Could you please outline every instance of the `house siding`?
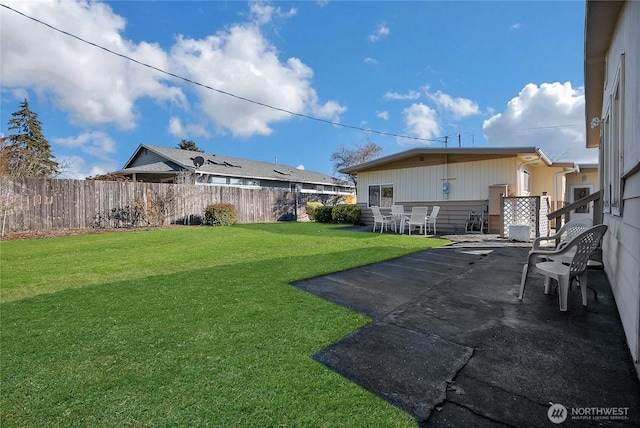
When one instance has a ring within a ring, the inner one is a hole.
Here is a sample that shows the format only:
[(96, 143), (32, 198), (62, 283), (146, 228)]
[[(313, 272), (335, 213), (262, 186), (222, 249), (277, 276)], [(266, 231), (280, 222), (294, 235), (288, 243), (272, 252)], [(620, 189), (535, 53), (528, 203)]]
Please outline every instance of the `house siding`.
[(144, 149), (144, 153), (136, 157), (131, 163), (130, 167), (134, 168), (139, 167), (146, 167), (145, 169), (149, 170), (164, 171), (170, 170), (174, 171), (178, 171), (181, 169), (179, 166), (172, 162), (167, 161), (167, 159), (149, 150)]
[[(567, 171), (568, 167), (529, 167), (525, 167), (532, 172), (532, 182), (531, 195), (542, 195), (545, 191), (551, 199), (552, 211), (563, 207), (562, 201), (569, 203), (571, 199), (570, 191), (572, 185), (593, 185), (594, 192), (600, 190), (598, 171), (593, 168), (577, 173), (573, 172), (559, 175), (555, 178), (556, 174)], [(557, 200), (559, 202), (557, 206), (553, 202)], [(554, 188), (557, 180), (557, 189)]]
[[(430, 213), (436, 204), (441, 207), (438, 217), (436, 226), (438, 234), (447, 233), (465, 233), (465, 228), (469, 215), (470, 211), (480, 211), (489, 202), (486, 200), (476, 200), (454, 201), (424, 201), (417, 203), (411, 203), (403, 201), (398, 201), (398, 203), (404, 205), (405, 212), (410, 212), (413, 206), (427, 206)], [(371, 210), (366, 203), (358, 203), (362, 211), (361, 219), (361, 223), (369, 226), (373, 226), (373, 215)], [(390, 213), (390, 209), (380, 209), (385, 215)]]
[[(582, 171), (582, 170), (578, 173), (569, 174), (566, 178), (566, 184), (569, 191), (571, 186), (584, 185), (592, 185), (594, 188), (594, 193), (600, 189), (599, 182), (599, 178), (598, 171), (594, 169)], [(564, 200), (569, 201), (571, 195), (567, 192)]]
[[(610, 227), (603, 241), (603, 263), (614, 295), (631, 353), (636, 365), (636, 370), (639, 371), (640, 347), (640, 173), (636, 172), (625, 179), (622, 201), (622, 212), (620, 216), (604, 213), (602, 222)], [(640, 94), (640, 25), (640, 2), (625, 2), (618, 21), (607, 56), (607, 71), (608, 81), (603, 94), (603, 107), (607, 104), (613, 86), (612, 81), (615, 75), (620, 56), (625, 53), (624, 106), (622, 136), (622, 148), (624, 159), (621, 174), (630, 174), (640, 162)]]
[[(367, 205), (368, 185), (381, 184), (394, 184), (394, 200), (408, 203), (426, 201), (432, 202), (443, 201), (488, 200), (489, 186), (496, 184), (509, 184), (515, 191), (517, 168), (518, 164), (516, 158), (507, 158), (495, 159), (400, 169), (392, 169), (362, 172), (358, 173), (358, 195), (363, 195), (360, 202)], [(450, 182), (449, 198), (445, 198), (441, 187), (446, 178)]]

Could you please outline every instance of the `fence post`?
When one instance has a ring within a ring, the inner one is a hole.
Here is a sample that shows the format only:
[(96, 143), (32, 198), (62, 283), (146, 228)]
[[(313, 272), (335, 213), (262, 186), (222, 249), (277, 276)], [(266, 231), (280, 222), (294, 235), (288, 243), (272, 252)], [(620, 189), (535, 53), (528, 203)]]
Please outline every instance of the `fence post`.
[(540, 235), (540, 218), (541, 204), (541, 200), (540, 196), (536, 196), (535, 199), (535, 214), (536, 212), (535, 219), (535, 237), (539, 237)]
[(504, 201), (505, 201), (503, 193), (500, 193), (500, 236), (501, 238), (505, 238), (505, 226), (504, 207)]

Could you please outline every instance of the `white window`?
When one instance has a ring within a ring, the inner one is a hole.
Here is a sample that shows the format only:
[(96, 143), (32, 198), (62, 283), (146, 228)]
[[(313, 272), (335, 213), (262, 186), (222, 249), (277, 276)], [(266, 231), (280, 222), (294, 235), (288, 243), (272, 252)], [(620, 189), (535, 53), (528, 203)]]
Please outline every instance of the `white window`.
[(385, 184), (383, 185), (370, 185), (368, 193), (368, 206), (389, 207), (393, 205), (393, 184)]
[(603, 157), (602, 161), (603, 187), (602, 191), (603, 211), (615, 215), (622, 215), (621, 177), (623, 170), (623, 150), (624, 144), (623, 139), (624, 119), (624, 54), (623, 54), (612, 85), (606, 113), (601, 125), (602, 151)]
[(525, 169), (523, 171), (522, 169), (522, 174), (521, 179), (523, 196), (529, 196), (531, 192), (531, 172)]
[(208, 184), (227, 184), (227, 178), (225, 177), (221, 177), (217, 176), (209, 175), (207, 181)]

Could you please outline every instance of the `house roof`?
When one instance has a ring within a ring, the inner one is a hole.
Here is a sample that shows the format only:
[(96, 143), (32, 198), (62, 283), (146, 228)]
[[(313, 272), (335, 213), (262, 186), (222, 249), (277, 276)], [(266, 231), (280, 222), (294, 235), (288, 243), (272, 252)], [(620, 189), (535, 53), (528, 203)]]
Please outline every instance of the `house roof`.
[[(161, 173), (174, 174), (182, 170), (186, 170), (204, 174), (231, 177), (270, 180), (302, 183), (334, 185), (353, 187), (331, 176), (318, 172), (294, 168), (288, 165), (278, 164), (233, 157), (224, 155), (218, 155), (161, 146), (141, 144), (118, 174), (147, 173)], [(150, 163), (138, 163), (145, 149), (155, 154), (154, 161)], [(201, 159), (202, 165), (198, 164)]]
[(615, 27), (624, 1), (587, 1), (585, 13), (584, 58), (585, 104), (586, 148), (594, 148), (599, 147), (600, 131), (597, 127), (591, 129), (591, 119), (600, 117), (602, 113), (606, 60), (606, 53), (611, 43)]
[[(355, 174), (362, 171), (375, 169), (395, 163), (399, 165), (404, 161), (411, 158), (415, 158), (419, 159), (424, 156), (439, 157), (444, 159), (445, 155), (451, 155), (468, 160), (507, 157), (521, 157), (527, 161), (538, 158), (548, 165), (553, 164), (544, 153), (539, 149), (535, 147), (531, 147), (473, 148), (424, 148), (416, 148), (383, 157), (356, 165), (341, 169), (340, 172), (346, 174)], [(405, 161), (404, 168), (408, 165)], [(409, 166), (421, 166), (420, 164)]]

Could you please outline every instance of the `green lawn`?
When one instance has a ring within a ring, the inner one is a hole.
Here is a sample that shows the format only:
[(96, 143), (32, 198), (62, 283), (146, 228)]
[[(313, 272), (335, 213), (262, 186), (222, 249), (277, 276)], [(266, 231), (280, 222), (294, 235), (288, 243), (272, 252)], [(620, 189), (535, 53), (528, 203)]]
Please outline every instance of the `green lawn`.
[(0, 414), (1, 427), (248, 426), (325, 426), (384, 427), (415, 426), (414, 419), (311, 359), (309, 355), (368, 323), (369, 319), (292, 287), (290, 282), (404, 255), (443, 244), (443, 240), (343, 230), (340, 226), (311, 223), (283, 223), (170, 229), (0, 242)]

